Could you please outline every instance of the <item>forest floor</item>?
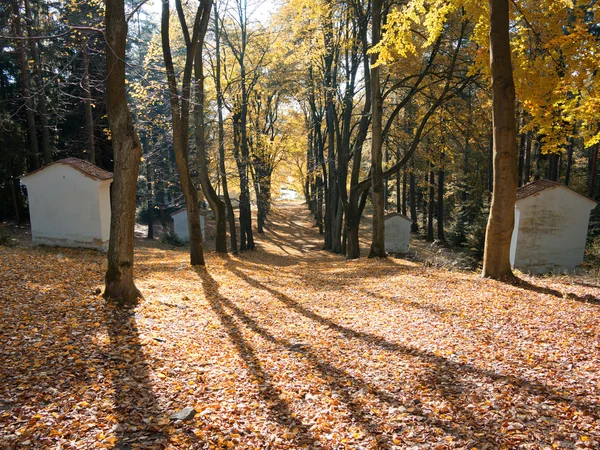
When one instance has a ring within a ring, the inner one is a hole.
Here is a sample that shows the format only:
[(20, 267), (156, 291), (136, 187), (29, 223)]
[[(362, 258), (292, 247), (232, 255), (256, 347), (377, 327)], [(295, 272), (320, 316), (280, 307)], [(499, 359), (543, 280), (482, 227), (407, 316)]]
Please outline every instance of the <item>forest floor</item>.
[[(595, 278), (583, 276), (522, 277), (517, 285), (481, 279), (473, 272), (449, 271), (401, 259), (351, 261), (320, 250), (321, 240), (301, 204), (276, 204), (267, 232), (257, 238), (258, 250), (225, 258), (209, 252), (206, 268), (190, 268), (186, 251), (140, 240), (135, 263), (136, 283), (146, 297), (133, 309), (118, 309), (100, 296), (107, 257), (93, 251), (24, 246), (0, 247), (0, 449), (264, 448), (385, 449), (491, 449), (600, 448), (600, 286)], [(170, 421), (170, 415), (188, 406), (199, 413), (190, 421)]]

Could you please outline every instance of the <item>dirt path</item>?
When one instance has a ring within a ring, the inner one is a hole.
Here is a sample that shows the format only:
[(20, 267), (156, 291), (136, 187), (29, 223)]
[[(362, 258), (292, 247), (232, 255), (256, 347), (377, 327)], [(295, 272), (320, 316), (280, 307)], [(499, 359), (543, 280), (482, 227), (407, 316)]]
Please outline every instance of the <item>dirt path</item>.
[[(266, 234), (257, 238), (258, 250), (226, 258), (208, 253), (206, 268), (189, 268), (186, 251), (148, 243), (136, 249), (136, 281), (146, 298), (133, 310), (119, 310), (93, 293), (102, 283), (106, 257), (91, 251), (0, 246), (0, 448), (126, 449), (141, 448), (255, 448), (396, 449), (598, 448), (600, 444), (600, 305), (588, 302), (600, 296), (596, 281), (582, 278), (529, 279), (518, 287), (479, 279), (473, 274), (444, 271), (397, 259), (346, 261), (343, 257), (319, 250), (322, 241), (301, 204), (276, 204)], [(189, 422), (168, 420), (171, 413), (190, 406), (199, 413)]]

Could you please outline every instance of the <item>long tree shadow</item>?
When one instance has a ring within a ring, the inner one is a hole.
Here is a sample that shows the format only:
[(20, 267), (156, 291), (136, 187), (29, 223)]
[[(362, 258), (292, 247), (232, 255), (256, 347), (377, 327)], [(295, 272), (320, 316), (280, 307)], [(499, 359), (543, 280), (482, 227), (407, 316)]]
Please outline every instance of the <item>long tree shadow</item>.
[(118, 306), (113, 303), (106, 303), (105, 308), (105, 322), (107, 326), (110, 342), (109, 366), (112, 374), (114, 412), (117, 422), (115, 427), (116, 441), (113, 446), (113, 450), (128, 450), (134, 448), (149, 448), (156, 449), (165, 448), (168, 444), (168, 436), (161, 430), (158, 419), (162, 412), (157, 399), (153, 392), (149, 374), (149, 367), (144, 357), (135, 318), (135, 310), (133, 306)]
[(291, 430), (297, 429), (301, 431), (293, 437), (297, 445), (310, 445), (315, 442), (315, 438), (307, 426), (294, 416), (287, 401), (282, 398), (281, 392), (275, 385), (270, 374), (264, 369), (254, 349), (243, 337), (240, 329), (233, 319), (226, 311), (224, 307), (230, 301), (219, 294), (219, 288), (217, 283), (204, 267), (195, 269), (201, 279), (205, 297), (216, 314), (238, 352), (244, 361), (253, 377), (258, 381), (261, 394), (265, 399), (270, 408), (271, 418), (277, 423)]
[[(250, 359), (253, 368), (258, 366), (258, 374), (262, 380), (264, 373), (254, 352), (240, 336), (241, 331), (226, 312), (224, 308), (229, 309), (244, 325), (267, 341), (279, 346), (290, 352), (300, 355), (314, 367), (319, 372), (321, 377), (328, 380), (330, 388), (337, 393), (348, 409), (354, 422), (358, 424), (377, 441), (378, 448), (392, 448), (393, 444), (390, 433), (383, 429), (374, 416), (372, 410), (362, 404), (358, 393), (367, 393), (375, 397), (379, 401), (395, 407), (405, 407), (404, 403), (394, 394), (377, 388), (343, 369), (339, 368), (324, 360), (306, 344), (300, 346), (283, 338), (277, 337), (263, 327), (232, 301), (218, 294), (218, 286), (206, 271), (199, 268), (199, 273), (209, 290), (206, 294), (207, 298), (227, 325), (230, 336), (240, 351), (245, 360)], [(429, 424), (441, 430), (447, 434), (463, 440), (489, 444), (489, 440), (485, 438), (477, 438), (475, 433), (489, 431), (489, 427), (485, 428), (473, 418), (461, 427), (446, 420), (442, 420), (415, 403), (411, 403), (407, 405), (411, 408), (413, 417), (425, 418)], [(451, 384), (457, 386), (458, 382), (452, 373), (447, 373), (445, 379), (452, 378)], [(462, 405), (458, 405), (457, 410), (463, 410)], [(270, 399), (272, 392), (266, 392)], [(269, 391), (273, 388), (269, 382)]]
[(364, 341), (386, 350), (418, 358), (436, 366), (439, 371), (451, 370), (460, 373), (474, 375), (481, 378), (485, 377), (495, 381), (515, 386), (527, 392), (531, 395), (541, 395), (550, 400), (574, 407), (597, 418), (600, 417), (600, 405), (595, 405), (582, 402), (573, 397), (569, 397), (546, 385), (521, 378), (517, 376), (500, 374), (495, 371), (479, 368), (471, 364), (457, 362), (428, 351), (389, 341), (372, 333), (360, 331), (338, 324), (331, 320), (316, 313), (284, 294), (250, 277), (236, 267), (236, 263), (231, 260), (225, 265), (232, 273), (252, 286), (270, 293), (277, 299), (294, 311), (347, 337)]
[(559, 291), (548, 287), (535, 285), (521, 278), (519, 278), (509, 283), (509, 284), (518, 288), (542, 294), (553, 296), (559, 298), (572, 300), (585, 303), (599, 305), (600, 303), (600, 298), (590, 294), (582, 296), (574, 293), (565, 292), (565, 293)]

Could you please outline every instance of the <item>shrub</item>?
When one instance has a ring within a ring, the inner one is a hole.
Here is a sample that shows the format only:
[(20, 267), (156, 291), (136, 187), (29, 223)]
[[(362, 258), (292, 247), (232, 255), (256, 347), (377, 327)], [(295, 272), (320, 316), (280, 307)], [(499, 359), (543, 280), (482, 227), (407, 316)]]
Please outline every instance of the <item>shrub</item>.
[(163, 234), (161, 238), (161, 242), (167, 244), (177, 247), (182, 247), (186, 245), (179, 237), (178, 235), (173, 232), (169, 232), (164, 234)]
[(4, 246), (9, 247), (15, 246), (17, 242), (16, 240), (10, 232), (3, 228), (0, 228), (0, 246)]

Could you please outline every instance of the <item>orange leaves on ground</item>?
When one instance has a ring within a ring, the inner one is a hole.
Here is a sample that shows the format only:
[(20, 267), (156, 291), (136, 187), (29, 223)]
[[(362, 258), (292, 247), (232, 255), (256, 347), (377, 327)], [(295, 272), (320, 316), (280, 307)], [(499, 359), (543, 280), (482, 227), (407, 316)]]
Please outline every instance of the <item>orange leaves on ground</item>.
[[(346, 261), (337, 256), (314, 250), (320, 240), (297, 206), (276, 211), (258, 251), (228, 258), (208, 256), (208, 268), (189, 268), (185, 251), (144, 245), (136, 250), (136, 278), (146, 298), (134, 309), (124, 311), (106, 303), (93, 292), (102, 285), (106, 257), (91, 251), (18, 247), (0, 249), (0, 448), (327, 448), (331, 449), (428, 448), (598, 448), (600, 444), (600, 305), (588, 301), (600, 296), (596, 282), (580, 277), (527, 278), (518, 287), (480, 279), (474, 274), (439, 270), (398, 259)], [(170, 415), (188, 406), (198, 413), (189, 421), (169, 420)]]

